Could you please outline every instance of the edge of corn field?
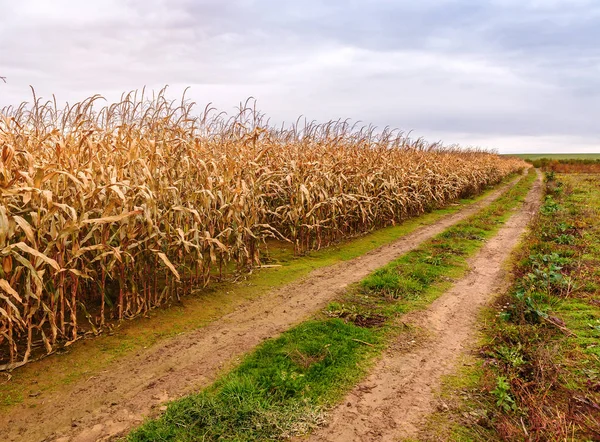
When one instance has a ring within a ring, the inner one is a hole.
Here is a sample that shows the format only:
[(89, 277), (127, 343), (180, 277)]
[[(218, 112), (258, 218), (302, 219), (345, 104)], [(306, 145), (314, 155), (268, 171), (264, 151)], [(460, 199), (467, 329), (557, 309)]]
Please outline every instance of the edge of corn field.
[(414, 216), (496, 182), (509, 173), (525, 167), (522, 160), (507, 158), (476, 148), (465, 149), (417, 139), (395, 129), (360, 126), (349, 121), (309, 122), (273, 127), (250, 99), (231, 116), (208, 106), (198, 114), (194, 103), (182, 96), (180, 102), (168, 99), (165, 88), (149, 97), (143, 89), (122, 95), (120, 102), (101, 104), (99, 95), (59, 108), (54, 100), (45, 102), (33, 95), (33, 102), (0, 109), (0, 188), (2, 195), (0, 218), (0, 371), (10, 370), (69, 345), (87, 335), (106, 331), (110, 321), (142, 316), (152, 309), (174, 303), (197, 287), (264, 263), (260, 244), (273, 238), (291, 242), (298, 254)]
[(468, 270), (466, 258), (476, 253), (482, 246), (482, 241), (493, 236), (523, 200), (536, 177), (535, 171), (531, 170), (528, 177), (507, 191), (499, 198), (469, 218), (456, 224), (419, 247), (371, 274), (359, 284), (352, 287), (312, 319), (294, 327), (260, 346), (243, 360), (241, 364), (220, 378), (216, 383), (197, 394), (172, 402), (162, 417), (148, 422), (129, 436), (130, 441), (167, 440), (270, 440), (304, 434), (323, 423), (323, 413), (341, 399), (357, 381), (364, 377), (378, 356), (395, 335), (416, 332), (400, 326), (402, 315), (410, 311), (425, 308)]
[(168, 309), (154, 309), (145, 316), (122, 322), (94, 339), (83, 339), (47, 357), (29, 364), (11, 373), (0, 374), (0, 409), (6, 410), (21, 403), (30, 403), (32, 407), (43, 395), (63, 389), (97, 373), (131, 354), (142, 351), (169, 338), (204, 326), (239, 307), (245, 302), (267, 294), (270, 290), (283, 286), (306, 276), (313, 270), (355, 258), (409, 234), (419, 227), (432, 224), (442, 218), (475, 204), (503, 185), (514, 180), (515, 175), (511, 175), (495, 186), (475, 197), (460, 200), (448, 206), (407, 220), (396, 226), (386, 227), (339, 244), (308, 253), (304, 256), (294, 256), (292, 248), (279, 245), (270, 250), (270, 264), (281, 265), (281, 267), (262, 269), (248, 276), (244, 281), (236, 283), (231, 282), (215, 283), (184, 298), (181, 303), (172, 303)]

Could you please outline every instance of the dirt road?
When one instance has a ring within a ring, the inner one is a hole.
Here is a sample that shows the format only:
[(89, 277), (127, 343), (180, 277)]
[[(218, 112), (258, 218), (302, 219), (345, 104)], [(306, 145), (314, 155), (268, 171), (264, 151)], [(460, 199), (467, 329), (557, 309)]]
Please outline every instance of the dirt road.
[(437, 402), (435, 393), (440, 386), (442, 377), (453, 372), (459, 355), (474, 342), (476, 331), (476, 321), (481, 308), (496, 296), (506, 282), (506, 276), (503, 265), (523, 234), (530, 220), (539, 208), (542, 189), (540, 176), (538, 177), (522, 208), (510, 218), (495, 237), (488, 241), (477, 255), (469, 261), (470, 269), (469, 273), (438, 299), (426, 310), (403, 316), (402, 321), (425, 330), (428, 336), (423, 343), (413, 350), (403, 353), (399, 348), (405, 348), (406, 336), (400, 336), (395, 344), (390, 348), (365, 381), (361, 382), (330, 415), (330, 424), (308, 439), (312, 441), (346, 442), (395, 441), (416, 436), (422, 420), (435, 409)]
[(461, 211), (443, 218), (434, 224), (422, 227), (407, 236), (355, 259), (314, 271), (304, 279), (249, 302), (234, 312), (201, 329), (177, 337), (155, 346), (142, 353), (121, 360), (107, 370), (48, 397), (34, 408), (18, 405), (0, 417), (0, 433), (5, 441), (74, 441), (78, 442), (108, 440), (125, 433), (148, 416), (158, 413), (163, 403), (198, 389), (213, 380), (220, 370), (265, 340), (278, 334), (303, 320), (323, 307), (350, 284), (359, 281), (371, 272), (410, 250), (454, 224), (468, 217), (498, 197), (509, 185), (504, 185), (477, 203)]

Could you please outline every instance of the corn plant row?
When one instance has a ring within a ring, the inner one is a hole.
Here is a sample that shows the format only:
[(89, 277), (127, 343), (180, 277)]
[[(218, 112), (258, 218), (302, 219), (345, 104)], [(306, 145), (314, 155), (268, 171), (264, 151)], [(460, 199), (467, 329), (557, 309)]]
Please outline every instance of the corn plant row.
[(265, 242), (269, 238), (293, 243), (297, 254), (397, 222), (466, 195), (471, 195), (525, 166), (522, 162), (482, 151), (413, 140), (398, 131), (353, 126), (345, 121), (296, 124), (276, 129), (256, 108), (244, 105), (232, 117), (208, 107), (200, 112), (184, 98), (177, 102), (168, 100), (163, 92), (147, 98), (142, 91), (124, 95), (119, 103), (107, 105), (97, 96), (63, 107), (34, 98), (33, 103), (0, 110), (0, 362), (5, 370), (24, 364), (36, 353), (48, 353), (89, 333), (100, 333), (109, 321), (135, 317), (208, 283), (216, 276), (223, 277), (260, 264)]

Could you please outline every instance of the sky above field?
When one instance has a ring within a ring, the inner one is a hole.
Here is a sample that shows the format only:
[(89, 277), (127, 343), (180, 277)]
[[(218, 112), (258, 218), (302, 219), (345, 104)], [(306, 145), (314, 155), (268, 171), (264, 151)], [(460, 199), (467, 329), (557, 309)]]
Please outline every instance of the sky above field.
[(503, 152), (600, 152), (600, 2), (596, 0), (367, 0), (363, 1), (205, 0), (113, 0), (93, 1), (0, 0), (0, 74), (8, 83), (0, 82), (0, 107), (32, 100), (29, 85), (34, 85), (38, 96), (72, 102), (97, 93), (114, 102), (122, 92), (140, 88), (158, 89), (170, 84), (169, 95), (178, 99), (185, 87), (192, 86), (188, 94), (202, 108), (210, 101), (220, 109), (233, 113), (235, 105), (251, 96), (258, 100), (258, 107), (276, 123), (295, 121), (300, 114), (317, 121), (344, 118), (403, 129), (430, 140), (493, 148)]

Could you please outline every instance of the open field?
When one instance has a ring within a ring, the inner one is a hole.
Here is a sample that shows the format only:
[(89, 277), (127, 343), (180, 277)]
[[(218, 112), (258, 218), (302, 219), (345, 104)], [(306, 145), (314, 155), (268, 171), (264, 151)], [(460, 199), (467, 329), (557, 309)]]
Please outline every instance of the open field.
[(600, 442), (600, 155), (598, 81), (600, 54), (592, 29), (600, 29), (600, 1), (353, 1), (181, 0), (84, 2), (2, 1), (0, 24), (0, 442)]
[[(414, 141), (390, 130), (376, 135), (371, 128), (356, 129), (342, 122), (274, 129), (258, 111), (244, 107), (233, 119), (208, 110), (196, 117), (187, 103), (173, 104), (160, 95), (149, 101), (132, 94), (116, 105), (96, 109), (92, 99), (64, 110), (38, 103), (34, 108), (3, 109), (0, 138), (2, 152), (0, 222), (0, 377), (0, 431), (7, 441), (83, 442), (124, 438), (131, 441), (241, 440), (390, 441), (400, 440), (594, 440), (598, 435), (598, 323), (598, 177), (589, 158), (540, 161), (546, 176), (520, 159)], [(513, 261), (514, 272), (507, 274), (506, 262), (523, 238)], [(587, 173), (559, 174), (565, 168)], [(479, 345), (479, 359), (469, 351)]]
[[(63, 110), (39, 103), (33, 108), (5, 109), (0, 129), (2, 201), (0, 207), (0, 363), (0, 430), (7, 441), (184, 440), (280, 440), (296, 438), (319, 441), (467, 440), (594, 440), (600, 436), (598, 328), (598, 177), (589, 158), (560, 158), (542, 163), (545, 175), (518, 159), (415, 141), (396, 133), (353, 128), (342, 122), (274, 129), (258, 111), (244, 107), (233, 119), (209, 110), (195, 117), (188, 103), (173, 104), (160, 95), (149, 101), (132, 95), (113, 106), (94, 108), (93, 99)], [(510, 275), (505, 264), (516, 246)], [(587, 172), (561, 174), (562, 168)]]
[(558, 173), (600, 173), (600, 154), (540, 154), (530, 155), (525, 154), (517, 156), (532, 164), (535, 167), (545, 171), (552, 171)]
[(546, 154), (511, 154), (506, 156), (513, 156), (525, 160), (539, 160), (545, 158), (551, 160), (568, 160), (572, 159), (579, 160), (600, 160), (600, 152), (598, 153), (587, 153), (553, 154), (550, 153)]

